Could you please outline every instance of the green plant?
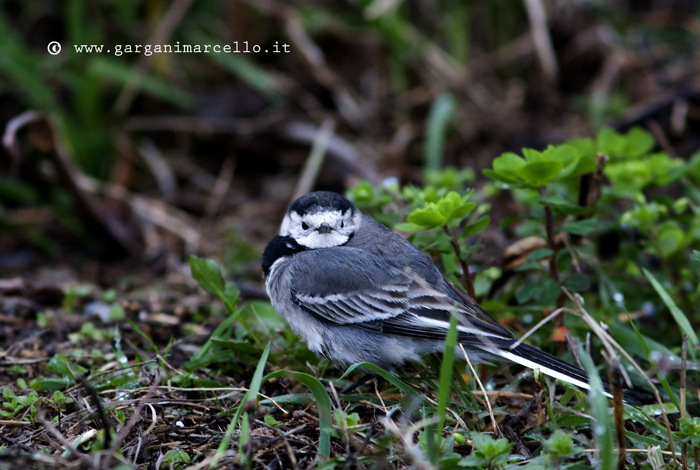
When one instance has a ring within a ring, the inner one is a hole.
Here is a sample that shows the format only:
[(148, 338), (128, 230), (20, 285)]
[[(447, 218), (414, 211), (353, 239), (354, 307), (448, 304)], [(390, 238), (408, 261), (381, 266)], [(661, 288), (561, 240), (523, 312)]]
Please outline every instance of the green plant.
[(571, 435), (557, 428), (550, 437), (542, 442), (543, 446), (542, 453), (538, 456), (530, 460), (527, 464), (522, 467), (528, 470), (563, 469), (576, 466), (577, 464), (573, 462), (567, 463), (566, 460), (579, 454), (585, 449), (575, 446)]
[(509, 458), (512, 445), (506, 438), (494, 439), (491, 435), (480, 433), (472, 433), (471, 438), (473, 449), (472, 453), (460, 461), (459, 465), (463, 467), (493, 470), (505, 467)]

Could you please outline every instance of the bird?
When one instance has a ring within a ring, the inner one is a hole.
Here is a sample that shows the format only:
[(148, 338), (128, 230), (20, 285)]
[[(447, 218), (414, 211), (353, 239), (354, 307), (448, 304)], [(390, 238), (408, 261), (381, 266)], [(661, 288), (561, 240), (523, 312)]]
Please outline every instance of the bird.
[[(296, 334), (300, 335), (311, 351), (329, 358), (340, 368), (364, 361), (393, 372), (407, 362), (419, 363), (424, 355), (443, 351), (451, 315), (458, 316), (458, 340), (473, 363), (509, 362), (518, 364), (586, 390), (591, 390), (587, 372), (527, 344), (518, 342), (510, 331), (481, 308), (476, 301), (442, 274), (427, 254), (401, 236), (362, 212), (346, 198), (334, 192), (316, 191), (298, 198), (287, 209), (278, 233), (267, 245), (262, 258), (262, 266), (267, 292), (274, 308)], [(638, 407), (639, 402), (626, 391), (623, 400)], [(612, 398), (609, 384), (603, 380), (604, 393)], [(455, 357), (465, 359), (461, 348), (456, 347)]]

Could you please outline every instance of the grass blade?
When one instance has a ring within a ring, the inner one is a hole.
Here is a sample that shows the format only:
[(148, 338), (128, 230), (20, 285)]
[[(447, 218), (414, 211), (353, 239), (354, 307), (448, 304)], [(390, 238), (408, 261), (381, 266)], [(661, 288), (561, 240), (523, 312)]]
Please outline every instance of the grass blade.
[[(210, 468), (215, 468), (225, 452), (229, 445), (231, 437), (242, 414), (246, 403), (257, 398), (262, 381), (264, 368), (269, 354), (271, 343), (268, 343), (260, 358), (254, 374), (248, 391), (239, 405), (236, 413), (230, 423), (219, 447), (210, 465)], [(244, 432), (241, 432), (241, 440), (239, 443), (239, 453), (241, 453), (244, 444), (243, 440)]]
[(450, 396), (450, 390), (454, 361), (455, 351), (457, 340), (457, 324), (458, 320), (455, 314), (450, 317), (450, 324), (445, 341), (445, 345), (440, 372), (438, 395), (438, 405), (437, 412), (439, 419), (437, 430), (438, 439), (442, 436), (445, 420), (446, 407)]
[(660, 371), (654, 359), (652, 358), (651, 351), (644, 338), (634, 323), (630, 318), (630, 323), (634, 331), (647, 359), (657, 373), (657, 375), (664, 389), (678, 409), (680, 409), (680, 403), (673, 392), (666, 378), (666, 375)]
[(358, 367), (366, 369), (377, 374), (406, 394), (412, 397), (418, 395), (415, 390), (392, 374), (373, 364), (365, 362), (366, 363), (360, 363), (354, 364), (348, 368), (341, 378), (342, 379), (356, 368)]
[(330, 457), (330, 452), (332, 424), (332, 410), (330, 397), (322, 383), (317, 379), (309, 374), (298, 372), (284, 370), (280, 370), (271, 373), (264, 377), (263, 381), (277, 377), (287, 377), (300, 382), (308, 388), (316, 401), (319, 413), (319, 429), (320, 433), (319, 444), (319, 453), (326, 458)]
[(689, 339), (695, 348), (698, 344), (698, 339), (696, 334), (686, 316), (675, 303), (668, 293), (650, 272), (644, 268), (642, 268), (645, 275), (663, 301), (669, 309), (675, 320), (678, 324), (683, 333), (687, 334)]
[(425, 170), (429, 171), (434, 170), (439, 170), (442, 166), (444, 142), (448, 124), (457, 106), (456, 100), (450, 93), (444, 93), (437, 97), (432, 106), (429, 114), (426, 131), (425, 158)]
[(581, 346), (579, 346), (579, 355), (581, 362), (589, 376), (589, 381), (591, 388), (588, 395), (591, 415), (594, 419), (593, 427), (593, 431), (598, 448), (599, 457), (597, 467), (602, 470), (612, 470), (616, 468), (616, 457), (614, 441), (614, 428), (608, 406), (608, 400), (604, 394), (601, 380), (594, 364), (591, 358)]
[(193, 355), (189, 361), (182, 366), (183, 369), (190, 371), (191, 369), (191, 365), (197, 360), (201, 358), (208, 353), (213, 345), (215, 340), (221, 339), (226, 331), (238, 318), (242, 310), (241, 308), (227, 317), (215, 330), (207, 340), (199, 352)]

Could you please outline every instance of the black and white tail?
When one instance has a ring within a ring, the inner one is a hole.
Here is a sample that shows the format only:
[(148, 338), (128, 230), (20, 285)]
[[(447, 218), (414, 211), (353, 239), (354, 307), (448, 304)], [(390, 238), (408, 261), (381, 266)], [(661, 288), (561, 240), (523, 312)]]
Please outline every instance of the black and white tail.
[[(499, 356), (510, 361), (532, 369), (538, 369), (544, 374), (571, 384), (586, 390), (591, 390), (587, 373), (583, 370), (565, 362), (545, 352), (526, 344), (521, 344), (517, 348), (511, 349), (504, 348), (496, 352)], [(639, 407), (643, 405), (634, 395), (638, 395), (625, 390), (623, 394), (623, 400), (630, 405)], [(607, 397), (612, 398), (612, 391), (610, 385), (607, 381), (602, 380), (602, 384)]]

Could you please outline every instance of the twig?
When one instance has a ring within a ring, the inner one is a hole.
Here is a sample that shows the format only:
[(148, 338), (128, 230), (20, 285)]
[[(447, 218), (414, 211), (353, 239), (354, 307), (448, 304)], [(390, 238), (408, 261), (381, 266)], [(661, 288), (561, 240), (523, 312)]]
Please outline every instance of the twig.
[(485, 389), (470, 360), (462, 344), (458, 343), (460, 347), (469, 367), (483, 394), (492, 424), (494, 429), (494, 433), (498, 438), (501, 434), (496, 422), (490, 402), (488, 396)]
[[(548, 246), (553, 251), (549, 261), (550, 274), (551, 278), (559, 284), (560, 282), (557, 263), (557, 255), (558, 253), (556, 243), (554, 239), (554, 230), (552, 208), (547, 204), (544, 205), (546, 230)], [(558, 296), (556, 303), (557, 310), (558, 309), (564, 306), (564, 294), (563, 293)], [(560, 328), (564, 326), (563, 317), (557, 317), (556, 327)], [(547, 197), (546, 189), (543, 185), (540, 188), (540, 193), (543, 198)], [(565, 348), (564, 343), (560, 343), (560, 348)]]
[(450, 239), (450, 242), (453, 248), (458, 259), (463, 272), (461, 278), (466, 288), (469, 295), (474, 299), (476, 298), (475, 293), (473, 280), (470, 273), (468, 263), (462, 259), (461, 248), (456, 238), (450, 228), (444, 224), (443, 229), (446, 233)]
[(208, 220), (214, 217), (218, 212), (222, 202), (229, 190), (236, 166), (236, 160), (231, 157), (227, 157), (224, 161), (222, 165), (218, 176), (205, 205), (203, 220)]
[(90, 468), (94, 468), (95, 466), (94, 455), (92, 458), (87, 454), (82, 453), (76, 450), (73, 446), (45, 417), (45, 411), (41, 410), (38, 416), (39, 421), (53, 437), (57, 439), (65, 449), (84, 463)]
[[(686, 380), (687, 358), (687, 349), (688, 335), (684, 334), (682, 337), (681, 356), (680, 388), (680, 418), (684, 418), (687, 412), (686, 407)], [(687, 447), (687, 442), (681, 442), (681, 454), (682, 466), (684, 469), (688, 468)]]
[(312, 189), (324, 160), (330, 139), (332, 135), (335, 124), (332, 119), (326, 119), (323, 123), (321, 127), (315, 135), (311, 150), (294, 193), (292, 200), (295, 200), (307, 193)]
[(104, 431), (104, 439), (103, 448), (109, 448), (111, 439), (111, 424), (107, 419), (100, 398), (95, 390), (84, 376), (80, 375), (76, 378), (93, 400), (97, 408), (97, 415)]
[(381, 404), (385, 414), (388, 414), (388, 411), (384, 402), (378, 389), (378, 381), (375, 379), (373, 382), (375, 386), (375, 392)]
[[(553, 215), (551, 208), (548, 204), (544, 204), (545, 218), (545, 222), (548, 246), (553, 252), (550, 258), (549, 266), (552, 279), (559, 283), (559, 275), (556, 261), (557, 253), (557, 249), (554, 237)], [(543, 185), (540, 189), (540, 194), (543, 198), (547, 197), (546, 189)], [(558, 305), (560, 308), (562, 305)]]
[(120, 431), (110, 449), (110, 454), (114, 454), (136, 423), (141, 416), (144, 408), (148, 403), (151, 398), (156, 392), (162, 379), (162, 375), (159, 370), (149, 390), (139, 401), (139, 403), (136, 409), (125, 425)]
[[(348, 167), (353, 173), (362, 178), (367, 179), (374, 185), (382, 184), (383, 176), (367, 159), (361, 159), (359, 151), (351, 144), (346, 140), (335, 134), (329, 139), (327, 150), (328, 158), (332, 158), (343, 165)], [(278, 131), (277, 136), (288, 141), (306, 145), (313, 144), (319, 131), (319, 126), (303, 122), (286, 122)]]
[(614, 357), (614, 349), (631, 364), (644, 380), (653, 392), (661, 411), (669, 442), (669, 449), (674, 451), (674, 443), (670, 423), (657, 388), (643, 370), (636, 362), (595, 320), (583, 307), (575, 296), (570, 293), (568, 289), (561, 287), (564, 292), (576, 306), (581, 317), (601, 340), (608, 353), (608, 357)]
[(646, 126), (651, 130), (654, 136), (661, 147), (670, 157), (678, 157), (677, 153), (667, 137), (660, 124), (656, 120), (652, 119), (647, 119), (645, 122)]
[(328, 66), (322, 51), (307, 34), (297, 13), (289, 7), (282, 16), (286, 32), (296, 49), (308, 64), (311, 72), (317, 80), (331, 91), (339, 112), (351, 125), (358, 125), (362, 120), (362, 112), (360, 107), (341, 78)]
[(618, 470), (625, 470), (626, 466), (626, 457), (625, 446), (626, 442), (625, 435), (625, 424), (623, 399), (622, 380), (622, 376), (620, 372), (620, 363), (619, 359), (616, 355), (611, 361), (608, 373), (608, 376), (612, 391), (614, 411), (614, 423), (616, 432), (618, 451)]
[(137, 147), (138, 152), (150, 170), (155, 179), (161, 194), (164, 201), (172, 204), (177, 188), (175, 178), (166, 158), (161, 153), (151, 139), (144, 139)]
[(558, 67), (554, 51), (548, 29), (546, 16), (544, 6), (542, 0), (525, 0), (525, 4), (528, 17), (531, 26), (531, 30), (536, 52), (543, 70), (545, 77), (551, 82), (555, 82), (558, 74)]
[(539, 322), (534, 327), (529, 330), (517, 341), (508, 348), (511, 349), (515, 349), (521, 345), (526, 339), (534, 333), (541, 327), (553, 318), (557, 317), (561, 312), (570, 310), (562, 307), (555, 310)]

